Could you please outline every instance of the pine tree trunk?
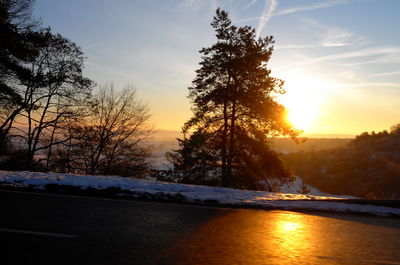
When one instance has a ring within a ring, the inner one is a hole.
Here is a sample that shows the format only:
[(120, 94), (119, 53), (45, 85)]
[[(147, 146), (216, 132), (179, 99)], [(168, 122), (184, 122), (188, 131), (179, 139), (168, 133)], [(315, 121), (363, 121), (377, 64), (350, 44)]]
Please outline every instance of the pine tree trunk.
[(224, 121), (224, 127), (223, 131), (222, 140), (221, 152), (222, 162), (221, 166), (222, 172), (221, 182), (222, 186), (227, 186), (227, 161), (227, 145), (228, 125), (227, 106), (227, 101), (225, 98), (224, 103), (223, 109)]
[(236, 103), (235, 99), (232, 103), (232, 110), (230, 128), (230, 129), (229, 150), (227, 162), (227, 172), (228, 186), (231, 186), (232, 182), (232, 164), (233, 158), (235, 151), (234, 145), (235, 143), (235, 134), (236, 110)]
[(222, 171), (221, 184), (222, 186), (226, 186), (229, 184), (229, 180), (227, 172), (227, 148), (228, 140), (227, 142), (228, 134), (229, 121), (228, 112), (228, 98), (227, 91), (229, 90), (231, 82), (231, 76), (229, 75), (228, 79), (224, 93), (223, 110), (223, 115), (224, 123), (222, 139), (221, 154), (222, 162), (221, 167)]

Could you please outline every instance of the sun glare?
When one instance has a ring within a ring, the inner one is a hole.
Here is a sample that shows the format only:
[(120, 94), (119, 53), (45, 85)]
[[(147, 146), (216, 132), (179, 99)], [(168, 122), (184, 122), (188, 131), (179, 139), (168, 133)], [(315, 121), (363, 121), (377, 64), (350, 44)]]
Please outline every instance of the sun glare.
[(285, 221), (279, 223), (280, 229), (284, 231), (285, 232), (290, 232), (295, 231), (300, 228), (301, 228), (301, 223), (297, 222)]
[(306, 130), (310, 129), (310, 128), (314, 121), (316, 116), (316, 110), (312, 109), (307, 106), (290, 106), (289, 109), (287, 117), (288, 121), (297, 129)]
[(303, 75), (298, 75), (288, 77), (285, 86), (288, 92), (281, 97), (281, 103), (288, 109), (287, 120), (296, 128), (308, 132), (312, 131), (315, 123), (321, 114), (321, 105), (328, 92), (332, 87), (326, 82), (308, 77)]

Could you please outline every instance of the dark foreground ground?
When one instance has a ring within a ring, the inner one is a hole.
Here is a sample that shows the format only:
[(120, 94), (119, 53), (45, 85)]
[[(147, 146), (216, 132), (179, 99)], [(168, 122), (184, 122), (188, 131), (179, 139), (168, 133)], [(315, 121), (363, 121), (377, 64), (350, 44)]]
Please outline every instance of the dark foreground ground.
[(177, 204), (95, 198), (8, 191), (0, 191), (0, 238), (3, 245), (0, 249), (0, 264), (116, 264), (309, 264), (400, 264), (400, 218), (367, 216), (343, 214), (319, 214), (243, 209), (230, 209), (203, 207)]

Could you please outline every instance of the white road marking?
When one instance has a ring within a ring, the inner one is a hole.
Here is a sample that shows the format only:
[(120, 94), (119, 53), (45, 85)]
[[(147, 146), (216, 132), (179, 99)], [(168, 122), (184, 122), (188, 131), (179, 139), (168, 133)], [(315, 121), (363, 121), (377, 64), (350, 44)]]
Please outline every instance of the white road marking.
[(77, 237), (75, 235), (65, 234), (54, 233), (44, 232), (32, 231), (24, 230), (10, 229), (4, 228), (0, 228), (0, 232), (16, 233), (23, 234), (35, 235), (42, 236), (58, 237), (65, 238), (73, 238)]

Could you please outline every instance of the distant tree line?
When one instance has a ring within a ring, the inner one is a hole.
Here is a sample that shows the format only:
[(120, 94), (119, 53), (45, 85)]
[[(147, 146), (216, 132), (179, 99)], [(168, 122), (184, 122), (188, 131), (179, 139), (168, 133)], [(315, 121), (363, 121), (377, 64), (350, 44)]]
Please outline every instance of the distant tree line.
[(317, 151), (297, 152), (283, 155), (284, 159), (290, 167), (292, 167), (296, 175), (301, 176), (305, 182), (323, 191), (333, 194), (346, 194), (370, 198), (400, 198), (400, 123), (392, 127), (389, 131), (385, 130), (380, 132), (365, 132), (357, 136), (344, 147)]
[(315, 151), (340, 147), (347, 145), (353, 138), (309, 138), (299, 137), (295, 143), (291, 138), (285, 137), (276, 137), (271, 140), (272, 148), (278, 152), (287, 153), (302, 151)]
[(54, 34), (50, 28), (44, 28), (31, 17), (33, 0), (0, 0), (0, 164), (1, 169), (18, 170), (47, 170), (70, 173), (97, 174), (118, 174), (128, 176), (142, 176), (148, 167), (144, 159), (149, 155), (141, 144), (151, 130), (147, 125), (149, 117), (149, 109), (137, 99), (134, 87), (126, 86), (122, 91), (114, 89), (112, 85), (101, 86), (93, 95), (94, 82), (83, 75), (85, 57), (80, 47), (73, 42), (59, 34)]

